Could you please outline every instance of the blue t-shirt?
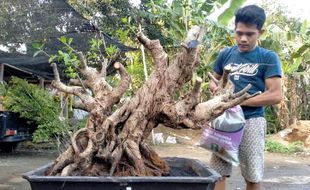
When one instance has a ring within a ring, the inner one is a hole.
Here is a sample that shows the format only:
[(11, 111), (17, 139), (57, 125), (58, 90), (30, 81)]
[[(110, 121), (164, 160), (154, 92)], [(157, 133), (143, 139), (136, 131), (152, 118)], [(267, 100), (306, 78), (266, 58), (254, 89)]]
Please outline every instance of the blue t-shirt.
[[(275, 52), (263, 48), (258, 46), (251, 51), (247, 52), (240, 52), (237, 46), (232, 46), (234, 47), (225, 48), (220, 52), (214, 65), (213, 69), (217, 74), (221, 75), (223, 74), (223, 70), (226, 65), (230, 65), (234, 70), (238, 68), (237, 71), (230, 74), (230, 80), (234, 83), (235, 87), (235, 93), (241, 90), (249, 84), (253, 85), (252, 86), (248, 93), (252, 94), (258, 91), (265, 92), (265, 79), (272, 77), (281, 77), (281, 67), (279, 59)], [(264, 107), (256, 107), (242, 106), (243, 111), (246, 119), (264, 116)]]

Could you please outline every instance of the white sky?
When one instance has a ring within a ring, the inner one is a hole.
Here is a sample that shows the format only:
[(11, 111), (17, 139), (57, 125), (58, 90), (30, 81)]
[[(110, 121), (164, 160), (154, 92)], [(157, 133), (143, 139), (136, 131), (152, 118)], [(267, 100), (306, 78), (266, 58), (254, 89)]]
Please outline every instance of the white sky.
[[(304, 19), (310, 19), (310, 1), (308, 0), (276, 0), (275, 2), (286, 7), (287, 7), (288, 13), (290, 16), (299, 18)], [(258, 4), (262, 3), (263, 0), (247, 0), (246, 4), (253, 4), (258, 3)]]
[[(308, 0), (275, 0), (275, 3), (281, 5), (285, 7), (288, 7), (288, 15), (292, 17), (300, 18), (302, 20), (306, 20), (304, 19), (310, 20), (310, 1)], [(220, 13), (228, 7), (228, 3), (225, 4), (227, 5), (222, 7), (222, 8), (217, 11), (216, 11), (211, 15), (210, 19), (215, 20)], [(254, 4), (261, 5), (263, 1), (267, 1), (268, 3), (268, 0), (248, 0), (244, 3), (243, 7), (245, 5)]]
[[(288, 10), (290, 12), (289, 15), (293, 17), (301, 18), (303, 20), (305, 19), (310, 20), (310, 1), (308, 0), (275, 0), (276, 4), (282, 4), (280, 5), (289, 7)], [(259, 5), (264, 1), (269, 1), (267, 0), (247, 0), (245, 4), (243, 5), (255, 4)], [(228, 5), (228, 3), (226, 3), (227, 5), (220, 9), (220, 12), (215, 12), (217, 13), (212, 14), (211, 19), (215, 20), (217, 17)], [(131, 2), (135, 5), (138, 5), (140, 2), (140, 0), (128, 0)], [(171, 1), (173, 0), (168, 0)]]

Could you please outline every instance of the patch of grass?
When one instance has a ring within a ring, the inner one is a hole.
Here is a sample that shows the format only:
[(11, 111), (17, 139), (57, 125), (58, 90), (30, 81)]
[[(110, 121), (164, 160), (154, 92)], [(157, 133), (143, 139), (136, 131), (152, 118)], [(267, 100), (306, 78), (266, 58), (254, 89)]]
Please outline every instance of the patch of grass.
[(276, 141), (268, 140), (266, 140), (265, 146), (265, 150), (269, 152), (279, 153), (288, 154), (298, 152), (302, 152), (304, 148), (304, 146), (303, 142), (299, 141), (293, 142), (291, 143), (287, 146), (280, 143)]

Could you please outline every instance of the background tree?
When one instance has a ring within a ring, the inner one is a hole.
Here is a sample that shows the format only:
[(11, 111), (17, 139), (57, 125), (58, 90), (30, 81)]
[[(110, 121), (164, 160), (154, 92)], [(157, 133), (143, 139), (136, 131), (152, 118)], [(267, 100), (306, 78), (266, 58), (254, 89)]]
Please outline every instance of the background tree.
[(276, 106), (271, 106), (267, 107), (267, 117), (269, 121), (270, 132), (276, 132), (294, 123), (299, 119), (308, 120), (310, 119), (309, 108), (309, 101), (310, 75), (308, 74), (310, 70), (310, 42), (308, 37), (310, 33), (310, 24), (308, 20), (301, 21), (296, 18), (292, 18), (287, 15), (287, 8), (279, 6), (275, 7), (275, 2), (269, 2), (262, 5), (266, 10), (267, 14), (267, 18), (265, 26), (266, 32), (262, 37), (260, 43), (264, 47), (276, 51), (281, 61), (284, 77), (284, 101), (280, 104)]

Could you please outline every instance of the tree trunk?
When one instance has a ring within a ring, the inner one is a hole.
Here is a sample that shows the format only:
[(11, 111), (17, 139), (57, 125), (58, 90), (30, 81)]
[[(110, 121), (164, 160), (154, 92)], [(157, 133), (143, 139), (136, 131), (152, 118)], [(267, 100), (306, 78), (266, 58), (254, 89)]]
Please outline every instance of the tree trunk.
[[(54, 71), (55, 79), (52, 84), (56, 88), (62, 91), (76, 95), (81, 99), (79, 106), (90, 112), (90, 116), (85, 127), (76, 132), (71, 139), (72, 143), (68, 149), (58, 157), (45, 175), (60, 175), (65, 176), (69, 175), (104, 176), (160, 176), (169, 174), (169, 166), (145, 142), (154, 127), (161, 123), (166, 126), (175, 128), (179, 127), (198, 128), (204, 123), (218, 116), (225, 110), (240, 103), (250, 96), (245, 92), (250, 88), (250, 85), (240, 92), (233, 94), (234, 87), (228, 79), (229, 69), (225, 72), (222, 81), (216, 81), (220, 86), (215, 97), (206, 102), (199, 103), (201, 78), (197, 80), (192, 90), (182, 99), (174, 101), (172, 97), (184, 84), (190, 80), (199, 63), (199, 44), (203, 35), (203, 30), (195, 25), (189, 32), (182, 46), (183, 48), (173, 61), (169, 63), (168, 57), (160, 44), (159, 40), (150, 40), (140, 32), (137, 39), (151, 54), (154, 64), (154, 70), (142, 86), (131, 99), (120, 106), (113, 112), (112, 107), (117, 104), (130, 83), (130, 77), (120, 63), (114, 64), (121, 76), (121, 82), (118, 87), (112, 88), (105, 80), (104, 68), (101, 72), (88, 66), (82, 53), (78, 53), (81, 64), (78, 71), (84, 76), (85, 81), (71, 81), (76, 86), (65, 86), (60, 80), (56, 65), (52, 64)], [(86, 89), (91, 90), (92, 96), (88, 95)], [(106, 63), (103, 62), (103, 69)]]

